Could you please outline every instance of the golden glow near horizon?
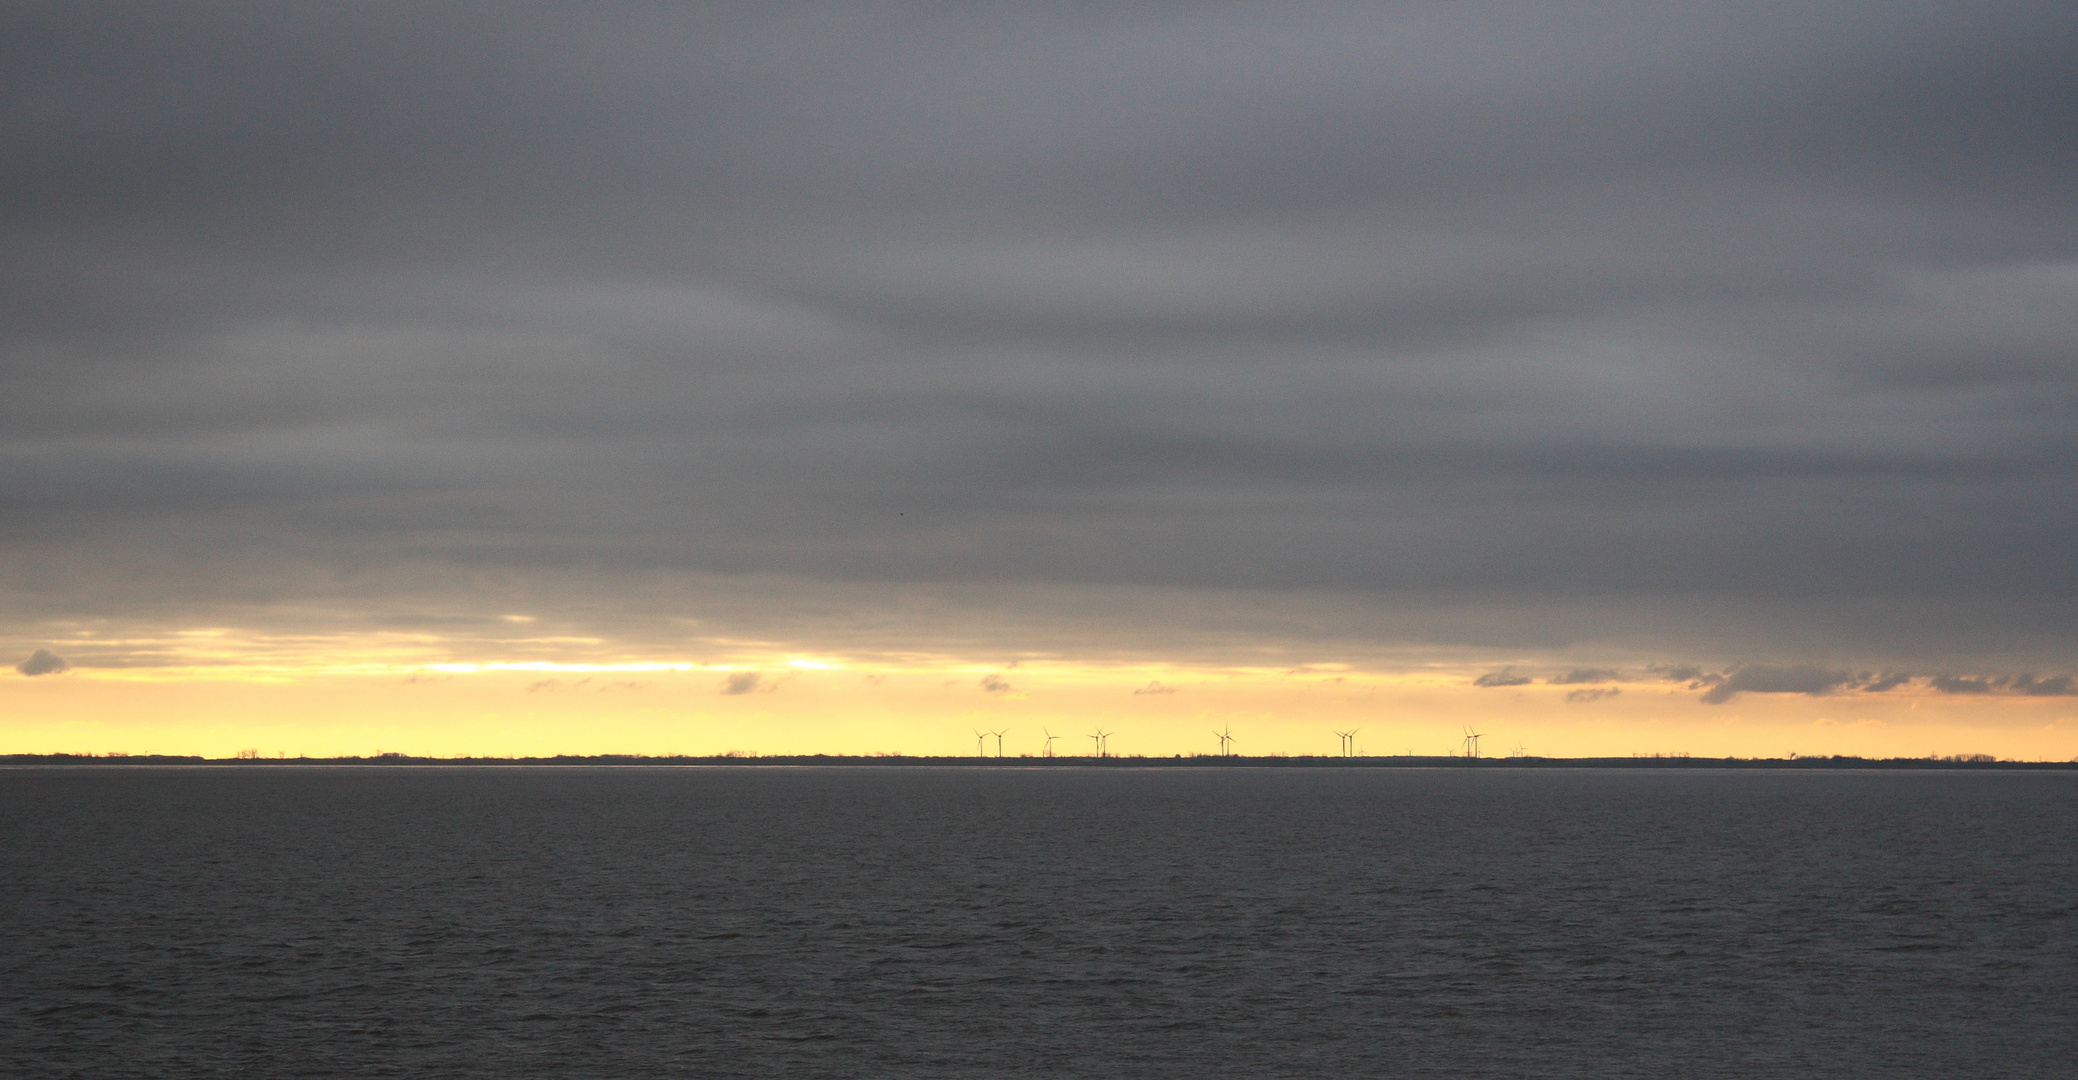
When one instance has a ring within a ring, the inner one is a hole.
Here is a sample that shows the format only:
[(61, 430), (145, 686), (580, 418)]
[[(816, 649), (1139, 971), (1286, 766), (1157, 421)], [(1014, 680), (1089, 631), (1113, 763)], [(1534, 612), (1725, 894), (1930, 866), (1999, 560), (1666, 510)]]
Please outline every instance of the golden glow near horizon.
[(847, 656), (731, 642), (720, 659), (608, 658), (597, 639), (528, 639), (514, 651), (565, 648), (584, 660), (457, 658), (432, 635), (268, 637), (212, 628), (146, 639), (76, 638), (67, 649), (126, 648), (149, 660), (29, 677), (7, 670), (0, 682), (0, 752), (325, 756), (526, 756), (562, 754), (840, 754), (973, 755), (976, 731), (1004, 731), (1005, 756), (1040, 755), (1050, 729), (1056, 755), (1089, 755), (1093, 730), (1108, 730), (1113, 755), (1167, 756), (1215, 752), (1214, 729), (1232, 728), (1241, 754), (1334, 754), (1340, 730), (1357, 729), (1358, 753), (1439, 755), (1458, 749), (1467, 726), (1482, 733), (1485, 755), (1610, 756), (1665, 754), (1760, 757), (1843, 754), (1879, 757), (1985, 753), (2011, 759), (2064, 760), (2078, 757), (2078, 698), (1940, 694), (1919, 685), (1880, 693), (1743, 694), (1723, 705), (1701, 705), (1695, 688), (1666, 680), (1606, 679), (1592, 687), (1538, 681), (1496, 688), (1473, 685), (1490, 665), (1436, 662), (1413, 670), (1369, 670), (1341, 663), (1251, 666), (1032, 658), (996, 664), (943, 655)]

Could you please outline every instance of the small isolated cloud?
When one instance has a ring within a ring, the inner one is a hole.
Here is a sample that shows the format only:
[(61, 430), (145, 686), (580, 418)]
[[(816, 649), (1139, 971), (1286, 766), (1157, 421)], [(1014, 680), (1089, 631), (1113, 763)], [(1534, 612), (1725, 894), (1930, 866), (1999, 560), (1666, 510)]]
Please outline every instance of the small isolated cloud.
[(1618, 673), (1612, 670), (1579, 668), (1547, 681), (1555, 685), (1575, 685), (1579, 684), (1611, 682), (1618, 680)]
[(983, 677), (980, 681), (979, 686), (985, 693), (998, 694), (1009, 693), (1014, 688), (1002, 675), (993, 673)]
[(1712, 686), (1701, 698), (1702, 703), (1714, 705), (1728, 702), (1740, 693), (1796, 693), (1818, 696), (1857, 682), (1855, 676), (1848, 673), (1831, 671), (1807, 665), (1788, 667), (1756, 666), (1738, 668)]
[(1133, 690), (1133, 695), (1149, 695), (1172, 694), (1178, 692), (1176, 688), (1167, 686), (1157, 680), (1149, 682), (1146, 686)]
[(26, 659), (16, 665), (16, 669), (20, 674), (31, 677), (64, 672), (70, 668), (69, 663), (56, 654), (46, 649), (38, 648)]
[(1490, 688), (1526, 685), (1533, 681), (1527, 676), (1520, 675), (1507, 671), (1485, 673), (1473, 680), (1473, 686)]
[(1574, 690), (1567, 693), (1564, 700), (1570, 704), (1584, 704), (1620, 695), (1622, 690), (1614, 687), (1598, 687)]
[(737, 672), (729, 675), (721, 684), (720, 694), (734, 696), (752, 693), (764, 688), (761, 674), (757, 672)]
[(526, 690), (531, 693), (535, 692), (552, 691), (558, 689), (561, 685), (560, 680), (551, 678), (532, 682), (526, 686)]

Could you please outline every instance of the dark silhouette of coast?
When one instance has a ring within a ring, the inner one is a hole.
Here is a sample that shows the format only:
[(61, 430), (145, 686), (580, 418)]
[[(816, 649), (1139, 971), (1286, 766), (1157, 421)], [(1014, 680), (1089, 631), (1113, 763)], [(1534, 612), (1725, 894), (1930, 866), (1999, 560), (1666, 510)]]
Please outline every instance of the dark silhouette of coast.
[(424, 757), (388, 753), (364, 757), (211, 758), (200, 756), (147, 755), (29, 754), (0, 755), (0, 767), (219, 767), (262, 769), (309, 767), (426, 768), (688, 767), (693, 768), (848, 767), (1059, 769), (1212, 769), (1255, 768), (1308, 769), (1743, 769), (1985, 771), (2078, 771), (2078, 761), (1993, 760), (1984, 755), (1937, 758), (1868, 758), (1845, 756), (1770, 758), (1715, 758), (1680, 756), (1466, 758), (1442, 756), (1214, 756), (1007, 757), (872, 755), (765, 755), (733, 754), (708, 756), (564, 755), (545, 757)]

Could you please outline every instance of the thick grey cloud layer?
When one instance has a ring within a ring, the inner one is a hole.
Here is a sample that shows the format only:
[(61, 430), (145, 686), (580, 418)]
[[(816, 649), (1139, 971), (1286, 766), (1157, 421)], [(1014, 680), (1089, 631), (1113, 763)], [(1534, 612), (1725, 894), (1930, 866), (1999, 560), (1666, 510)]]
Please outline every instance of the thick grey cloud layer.
[[(1422, 597), (1424, 606), (1601, 603), (1704, 636), (1728, 606), (1782, 604), (1792, 623), (1856, 605), (1910, 616), (1841, 625), (1842, 648), (1938, 659), (1995, 623), (2038, 665), (2059, 664), (2078, 588), (2068, 543), (2078, 521), (2078, 18), (2068, 4), (1811, 4), (1147, 5), (894, 14), (882, 8), (629, 5), (12, 5), (0, 28), (0, 542), (20, 617), (235, 599), (264, 606), (340, 597), (403, 566), (449, 568), (454, 597), (548, 595), (558, 574), (773, 574), (812, 581), (1239, 590), (1258, 596)], [(1399, 620), (1391, 634), (1463, 639), (1450, 624)]]

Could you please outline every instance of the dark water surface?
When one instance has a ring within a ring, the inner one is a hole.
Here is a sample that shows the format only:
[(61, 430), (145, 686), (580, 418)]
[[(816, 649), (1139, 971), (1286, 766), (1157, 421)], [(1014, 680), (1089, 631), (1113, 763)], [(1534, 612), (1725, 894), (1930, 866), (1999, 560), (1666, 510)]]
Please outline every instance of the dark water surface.
[(0, 1075), (25, 1077), (352, 1076), (474, 1077), (863, 1076), (2063, 1077), (2078, 1075), (2078, 779), (2067, 774), (1327, 770), (693, 769), (267, 769), (0, 771)]

